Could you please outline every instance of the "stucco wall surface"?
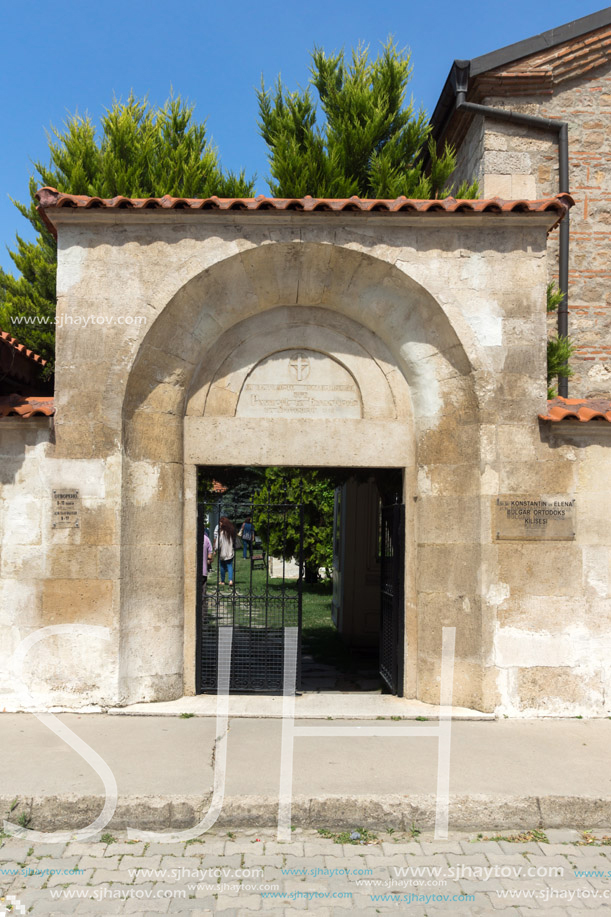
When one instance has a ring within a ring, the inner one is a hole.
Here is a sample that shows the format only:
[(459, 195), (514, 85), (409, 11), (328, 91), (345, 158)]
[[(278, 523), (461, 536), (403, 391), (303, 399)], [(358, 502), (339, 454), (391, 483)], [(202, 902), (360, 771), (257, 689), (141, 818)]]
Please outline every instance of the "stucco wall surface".
[[(455, 703), (520, 715), (544, 710), (556, 715), (576, 703), (582, 713), (604, 713), (609, 683), (598, 623), (609, 602), (608, 587), (609, 537), (598, 522), (608, 455), (607, 441), (580, 439), (578, 446), (546, 442), (536, 417), (545, 407), (545, 351), (546, 217), (403, 219), (351, 216), (235, 215), (61, 213), (59, 228), (57, 409), (54, 443), (11, 441), (12, 429), (0, 427), (0, 437), (11, 456), (2, 485), (3, 565), (20, 538), (41, 537), (30, 550), (39, 563), (11, 576), (4, 591), (2, 638), (8, 651), (33, 627), (78, 621), (109, 628), (108, 642), (82, 637), (37, 646), (36, 684), (43, 701), (71, 706), (169, 699), (194, 690), (196, 465), (205, 463), (262, 464), (302, 457), (302, 465), (382, 466), (386, 453), (404, 470), (406, 509), (405, 695), (438, 702), (442, 626), (457, 627)], [(273, 354), (310, 348), (343, 367), (358, 388), (362, 415), (302, 422), (283, 416), (243, 417), (238, 409), (245, 378)], [(496, 545), (491, 527), (491, 499), (498, 494), (576, 494), (581, 512), (576, 542)], [(45, 522), (51, 487), (81, 487), (87, 530), (50, 535)], [(30, 502), (38, 494), (32, 523), (15, 536), (14, 507)], [(581, 628), (580, 657), (575, 656), (574, 627)], [(570, 666), (589, 676), (563, 679)]]

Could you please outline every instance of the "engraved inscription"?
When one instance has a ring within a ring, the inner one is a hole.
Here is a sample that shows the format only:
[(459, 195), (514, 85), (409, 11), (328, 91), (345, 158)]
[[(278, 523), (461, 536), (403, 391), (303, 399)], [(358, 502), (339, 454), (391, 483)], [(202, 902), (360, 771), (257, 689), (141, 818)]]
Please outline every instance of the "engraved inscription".
[(65, 490), (54, 489), (52, 492), (53, 501), (52, 520), (52, 528), (80, 528), (80, 495), (78, 489), (63, 489)]
[(358, 418), (362, 416), (360, 392), (353, 378), (345, 368), (330, 356), (313, 351), (281, 351), (268, 357), (256, 366), (247, 378), (239, 397), (236, 416), (264, 417), (347, 417)]
[(509, 540), (573, 540), (575, 536), (575, 500), (567, 497), (544, 496), (540, 497), (510, 495), (493, 498), (493, 522), (496, 541)]

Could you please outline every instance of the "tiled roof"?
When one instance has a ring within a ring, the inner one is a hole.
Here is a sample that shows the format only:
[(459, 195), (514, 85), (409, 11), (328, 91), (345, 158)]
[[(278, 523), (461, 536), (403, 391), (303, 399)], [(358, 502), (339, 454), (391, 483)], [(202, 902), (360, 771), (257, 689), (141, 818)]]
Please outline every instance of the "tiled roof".
[(606, 28), (570, 40), (560, 45), (553, 45), (521, 59), (483, 73), (475, 81), (473, 100), (477, 102), (490, 95), (499, 96), (528, 95), (534, 92), (551, 93), (554, 85), (583, 75), (596, 68), (608, 63), (611, 50), (611, 25)]
[(0, 419), (13, 416), (19, 416), (25, 419), (34, 416), (52, 416), (55, 412), (54, 401), (54, 397), (38, 396), (23, 396), (16, 394), (0, 396)]
[(611, 422), (611, 399), (574, 399), (559, 397), (548, 401), (548, 414), (539, 414), (540, 419), (553, 422), (559, 422), (566, 419), (583, 422), (594, 421)]
[(120, 196), (110, 199), (60, 193), (56, 189), (45, 187), (36, 192), (41, 216), (51, 231), (55, 230), (45, 211), (50, 208), (107, 209), (164, 210), (234, 211), (269, 211), (306, 213), (319, 212), (361, 212), (417, 214), (430, 213), (538, 213), (548, 211), (555, 211), (559, 222), (574, 202), (571, 196), (566, 193), (539, 200), (523, 200), (507, 201), (498, 198), (469, 200), (449, 198), (433, 200), (408, 199), (404, 197), (393, 199), (363, 199), (355, 196), (347, 199), (320, 199), (307, 196), (301, 199), (287, 198), (272, 198), (261, 195), (256, 198), (175, 198), (168, 196), (157, 198), (128, 198)]
[(45, 365), (46, 361), (39, 355), (30, 350), (6, 332), (0, 330), (0, 339), (27, 358), (37, 363), (41, 366)]

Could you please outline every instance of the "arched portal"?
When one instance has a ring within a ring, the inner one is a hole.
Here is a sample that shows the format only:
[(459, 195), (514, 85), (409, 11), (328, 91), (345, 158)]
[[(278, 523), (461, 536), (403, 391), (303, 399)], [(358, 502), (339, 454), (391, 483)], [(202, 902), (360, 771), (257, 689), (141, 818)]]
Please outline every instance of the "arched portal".
[[(478, 465), (477, 414), (470, 363), (456, 331), (433, 296), (399, 268), (362, 252), (329, 244), (294, 242), (260, 244), (201, 271), (172, 297), (144, 338), (128, 379), (123, 414), (125, 451), (123, 481), (121, 643), (121, 695), (123, 702), (169, 699), (194, 690), (195, 538), (196, 468), (198, 464), (269, 464), (403, 468), (406, 506), (405, 694), (435, 702), (442, 625), (456, 620), (465, 597), (471, 609), (466, 638), (459, 646), (457, 664), (458, 702), (477, 707), (480, 695), (481, 629), (477, 615), (477, 557), (481, 540), (476, 518), (466, 532), (459, 501), (434, 500), (434, 484), (418, 481), (418, 461), (444, 463), (444, 448), (455, 454), (458, 443), (464, 443), (462, 461)], [(440, 609), (437, 594), (449, 592), (443, 553), (449, 544), (459, 547), (457, 564), (470, 551), (470, 564), (454, 588), (457, 602)], [(311, 380), (296, 399), (289, 374), (307, 372)], [(290, 378), (284, 393), (271, 380), (278, 369)], [(433, 567), (444, 580), (442, 589), (435, 589)]]

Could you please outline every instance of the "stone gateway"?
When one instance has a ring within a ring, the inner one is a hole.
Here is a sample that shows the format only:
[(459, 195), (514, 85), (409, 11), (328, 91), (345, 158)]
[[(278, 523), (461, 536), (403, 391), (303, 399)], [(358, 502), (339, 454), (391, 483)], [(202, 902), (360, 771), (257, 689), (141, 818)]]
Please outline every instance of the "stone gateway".
[[(442, 627), (456, 627), (455, 704), (514, 715), (606, 714), (611, 683), (610, 644), (609, 425), (605, 419), (583, 423), (577, 411), (548, 415), (545, 375), (547, 240), (572, 203), (568, 194), (537, 201), (390, 201), (95, 199), (39, 191), (41, 213), (58, 238), (58, 322), (55, 416), (2, 418), (2, 604), (0, 634), (5, 661), (28, 634), (48, 624), (69, 623), (106, 627), (107, 641), (83, 630), (38, 641), (23, 665), (28, 689), (42, 706), (118, 705), (175, 698), (195, 692), (196, 539), (197, 467), (222, 464), (402, 469), (405, 537), (403, 617), (403, 694), (438, 703)], [(7, 710), (21, 705), (12, 675), (5, 671), (0, 689)], [(550, 512), (556, 502), (566, 509), (561, 521)], [(517, 500), (529, 503), (527, 516), (517, 515)]]

